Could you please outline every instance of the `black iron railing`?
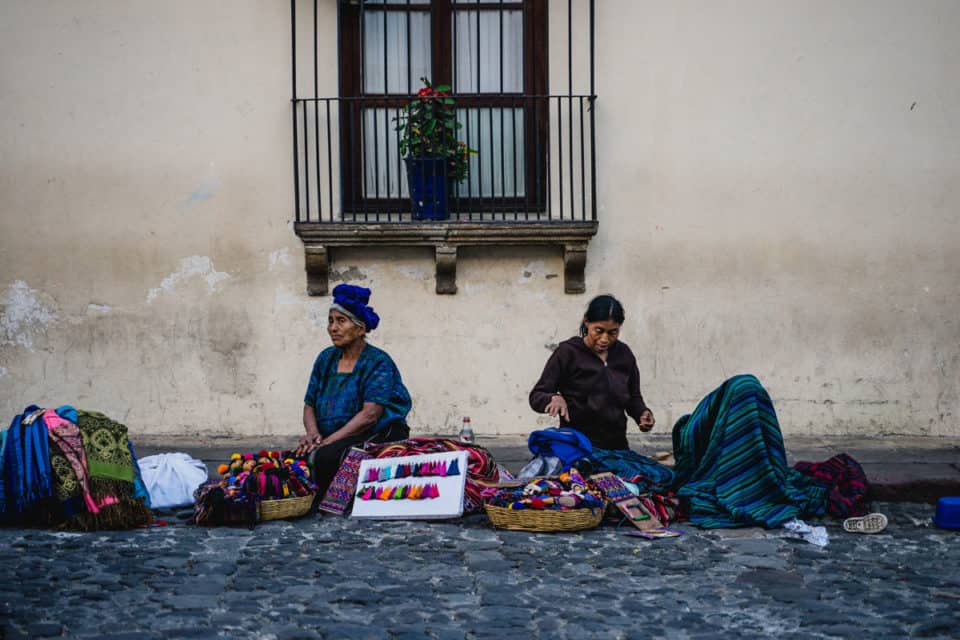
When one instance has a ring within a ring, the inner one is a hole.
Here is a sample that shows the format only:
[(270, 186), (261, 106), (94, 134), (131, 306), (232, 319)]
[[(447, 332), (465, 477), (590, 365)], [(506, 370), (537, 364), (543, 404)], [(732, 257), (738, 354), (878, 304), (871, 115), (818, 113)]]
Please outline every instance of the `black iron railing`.
[[(574, 15), (574, 0), (550, 0), (554, 8), (566, 12), (566, 93), (547, 91), (546, 23), (549, 12), (548, 0), (521, 0), (477, 3), (454, 0), (361, 0), (337, 4), (337, 39), (340, 58), (340, 97), (320, 97), (318, 43), (322, 36), (316, 0), (312, 1), (314, 97), (297, 95), (297, 4), (311, 5), (304, 0), (291, 0), (293, 67), (292, 121), (295, 216), (297, 223), (403, 223), (418, 219), (396, 121), (416, 92), (410, 35), (412, 21), (430, 22), (434, 39), (431, 69), (435, 76), (452, 78), (455, 117), (460, 124), (456, 137), (477, 153), (470, 155), (465, 177), (455, 167), (446, 208), (452, 221), (495, 222), (584, 222), (597, 220), (597, 190), (594, 69), (594, 0), (577, 0), (582, 15)], [(523, 69), (505, 84), (504, 17), (522, 24)], [(387, 57), (388, 14), (395, 28), (394, 38), (406, 37), (404, 80), (391, 85), (393, 69)], [(590, 55), (576, 61), (580, 81), (589, 78), (589, 88), (574, 92), (574, 22), (589, 32), (589, 43), (577, 43), (577, 53)], [(481, 42), (500, 48), (483, 52), (496, 58), (496, 65), (481, 70)], [(378, 40), (372, 40), (378, 56), (365, 56), (366, 40), (375, 29)], [(551, 41), (562, 43), (563, 31), (555, 30)], [(481, 16), (488, 30), (487, 41), (481, 37)], [(460, 64), (460, 55), (470, 57), (470, 65)]]
[[(470, 96), (456, 96), (460, 138), (477, 153), (469, 155), (467, 177), (451, 184), (450, 204), (451, 220), (484, 221), (584, 221), (596, 219), (595, 141), (592, 112), (595, 97), (586, 95), (558, 96), (502, 96), (499, 106), (471, 106)], [(294, 101), (296, 221), (301, 222), (403, 222), (411, 219), (412, 206), (406, 164), (399, 151), (401, 133), (395, 127), (402, 107), (385, 105), (381, 98), (302, 98)]]

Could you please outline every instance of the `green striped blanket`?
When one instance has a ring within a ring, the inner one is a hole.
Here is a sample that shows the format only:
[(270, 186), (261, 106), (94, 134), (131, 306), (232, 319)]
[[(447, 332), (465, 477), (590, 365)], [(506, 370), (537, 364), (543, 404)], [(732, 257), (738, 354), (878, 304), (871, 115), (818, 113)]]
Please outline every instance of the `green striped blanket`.
[(690, 522), (704, 528), (751, 526), (777, 527), (792, 519), (822, 514), (825, 510), (826, 490), (787, 465), (783, 441), (775, 411), (768, 393), (753, 375), (738, 375), (728, 380), (701, 401), (693, 413), (679, 419), (673, 430), (677, 495), (688, 501)]

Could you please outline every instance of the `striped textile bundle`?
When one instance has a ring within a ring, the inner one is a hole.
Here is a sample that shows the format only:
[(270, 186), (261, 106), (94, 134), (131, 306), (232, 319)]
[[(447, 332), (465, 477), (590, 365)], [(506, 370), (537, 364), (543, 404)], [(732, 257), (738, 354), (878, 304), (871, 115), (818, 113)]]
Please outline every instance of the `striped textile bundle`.
[(793, 467), (829, 490), (827, 502), (827, 513), (838, 518), (846, 518), (852, 516), (865, 516), (868, 512), (867, 495), (869, 491), (869, 485), (863, 468), (855, 459), (845, 453), (841, 453), (826, 461), (818, 463), (799, 461)]
[(691, 522), (704, 528), (751, 526), (777, 527), (792, 519), (824, 514), (827, 490), (787, 465), (783, 442), (775, 411), (768, 393), (753, 375), (740, 375), (731, 378), (701, 401), (693, 413), (679, 419), (673, 429), (677, 495), (688, 503), (688, 514)]

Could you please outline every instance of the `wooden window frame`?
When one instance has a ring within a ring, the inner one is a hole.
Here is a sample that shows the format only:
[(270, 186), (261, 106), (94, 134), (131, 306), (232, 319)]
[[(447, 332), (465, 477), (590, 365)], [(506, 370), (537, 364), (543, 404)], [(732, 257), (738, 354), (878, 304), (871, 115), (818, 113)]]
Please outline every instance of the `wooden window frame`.
[[(361, 14), (366, 11), (411, 12), (429, 11), (431, 15), (431, 81), (435, 84), (452, 84), (453, 55), (451, 22), (453, 9), (488, 11), (523, 10), (523, 93), (492, 93), (456, 94), (457, 106), (469, 108), (523, 108), (524, 150), (523, 164), (525, 193), (523, 197), (468, 197), (461, 192), (457, 202), (457, 213), (543, 213), (547, 211), (547, 180), (549, 144), (548, 53), (548, 29), (547, 0), (523, 0), (508, 2), (466, 2), (454, 0), (433, 0), (428, 4), (369, 4), (361, 11), (360, 1), (341, 3), (338, 26), (341, 42), (339, 65), (341, 107), (340, 112), (340, 157), (343, 212), (353, 214), (386, 214), (410, 211), (409, 198), (367, 197), (363, 194), (362, 121), (364, 108), (401, 108), (409, 101), (408, 95), (364, 94), (362, 88), (362, 39)], [(420, 87), (411, 87), (414, 94)]]

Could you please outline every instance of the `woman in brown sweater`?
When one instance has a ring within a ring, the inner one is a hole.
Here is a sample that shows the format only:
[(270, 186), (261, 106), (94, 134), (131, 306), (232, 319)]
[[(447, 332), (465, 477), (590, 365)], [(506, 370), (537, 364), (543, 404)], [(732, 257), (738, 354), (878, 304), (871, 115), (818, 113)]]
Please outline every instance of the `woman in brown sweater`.
[(591, 301), (581, 323), (580, 334), (561, 343), (548, 360), (538, 381), (529, 396), (530, 405), (535, 411), (559, 418), (560, 424), (582, 432), (590, 441), (593, 449), (591, 459), (596, 471), (610, 471), (635, 483), (641, 491), (664, 492), (672, 485), (674, 475), (671, 469), (629, 449), (626, 435), (628, 414), (643, 432), (650, 431), (656, 423), (652, 412), (646, 405), (640, 391), (639, 374), (636, 359), (628, 346), (619, 341), (619, 330), (625, 319), (622, 305), (611, 295), (601, 295)]
[(528, 396), (532, 410), (560, 418), (560, 425), (574, 428), (586, 435), (594, 447), (605, 449), (627, 449), (626, 428), (628, 414), (644, 432), (651, 430), (655, 423), (653, 413), (646, 405), (641, 393), (636, 359), (629, 347), (619, 340), (619, 332), (625, 316), (622, 305), (612, 295), (601, 295), (591, 301), (581, 323), (580, 334), (561, 343), (548, 360), (540, 378)]

